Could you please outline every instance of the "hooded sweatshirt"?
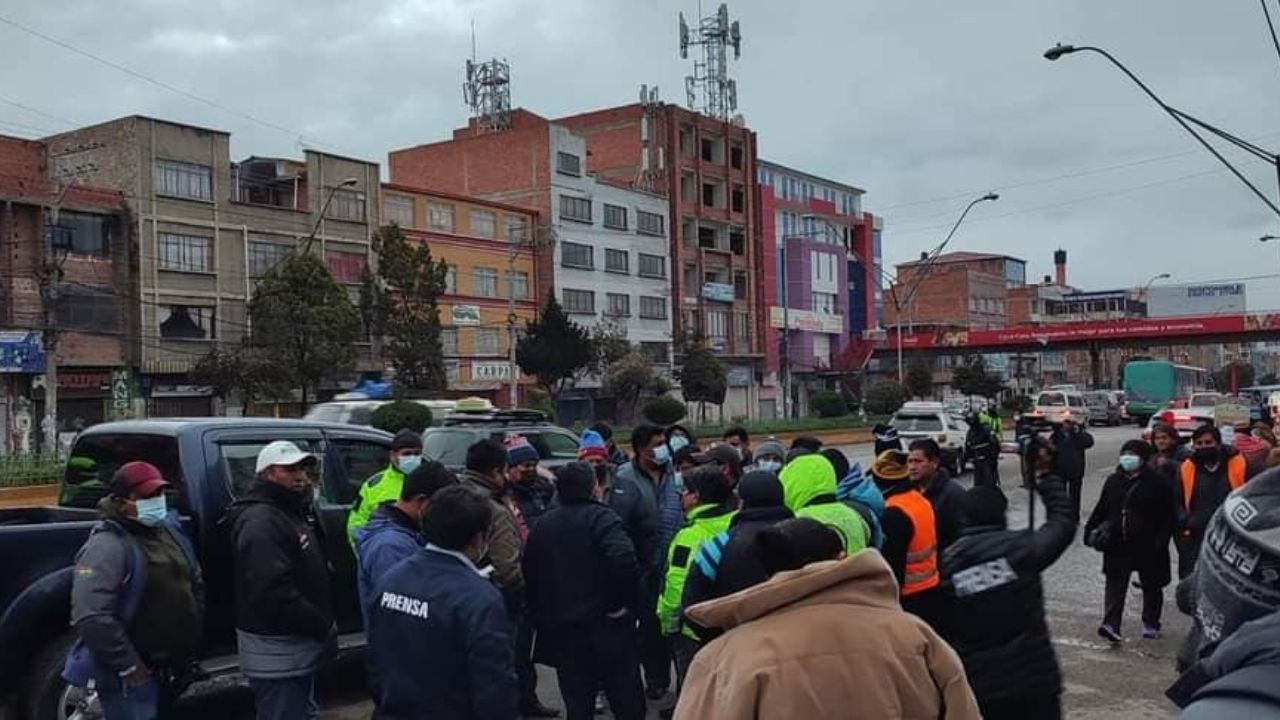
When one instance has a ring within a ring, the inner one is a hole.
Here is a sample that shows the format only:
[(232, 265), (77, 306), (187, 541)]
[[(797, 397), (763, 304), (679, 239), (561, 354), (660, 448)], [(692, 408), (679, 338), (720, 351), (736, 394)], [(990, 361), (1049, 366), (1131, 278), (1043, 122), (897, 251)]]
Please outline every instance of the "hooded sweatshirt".
[(356, 533), (356, 550), (358, 562), (358, 592), (362, 610), (367, 624), (369, 610), (374, 600), (374, 586), (389, 569), (421, 548), (426, 543), (421, 534), (420, 524), (401, 510), (393, 503), (381, 505), (374, 513), (368, 523)]
[(879, 548), (883, 545), (883, 533), (881, 520), (885, 510), (885, 501), (882, 493), (875, 483), (872, 477), (864, 473), (861, 464), (854, 461), (848, 473), (839, 481), (836, 492), (838, 499), (856, 510), (862, 518), (869, 531), (868, 546)]
[(844, 540), (846, 552), (851, 555), (865, 548), (869, 533), (864, 522), (857, 512), (838, 500), (835, 472), (830, 462), (819, 454), (809, 454), (795, 458), (784, 468), (780, 476), (784, 490), (784, 503), (798, 517), (808, 517), (819, 521), (835, 529)]
[(815, 563), (800, 569), (776, 574), (768, 582), (687, 609), (688, 616), (699, 625), (727, 629), (726, 633), (704, 647), (694, 658), (676, 707), (675, 720), (711, 718), (939, 718), (961, 720), (981, 717), (958, 656), (923, 621), (902, 611), (898, 603), (898, 588), (888, 567), (878, 553), (870, 550), (841, 560)]

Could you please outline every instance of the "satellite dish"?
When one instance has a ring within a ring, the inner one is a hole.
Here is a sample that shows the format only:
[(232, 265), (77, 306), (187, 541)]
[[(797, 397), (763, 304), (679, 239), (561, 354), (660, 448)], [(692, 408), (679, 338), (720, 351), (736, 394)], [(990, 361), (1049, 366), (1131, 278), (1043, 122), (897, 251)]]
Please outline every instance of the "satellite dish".
[(681, 59), (688, 59), (689, 33), (689, 29), (682, 12), (679, 15), (679, 42)]

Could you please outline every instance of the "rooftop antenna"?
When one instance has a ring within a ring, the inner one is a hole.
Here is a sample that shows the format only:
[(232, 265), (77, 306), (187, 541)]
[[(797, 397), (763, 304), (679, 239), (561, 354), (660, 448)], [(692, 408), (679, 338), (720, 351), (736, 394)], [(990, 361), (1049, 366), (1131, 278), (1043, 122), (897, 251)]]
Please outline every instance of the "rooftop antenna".
[(741, 54), (741, 35), (739, 21), (730, 21), (726, 3), (721, 3), (715, 14), (699, 18), (697, 28), (691, 29), (681, 12), (679, 16), (679, 42), (681, 58), (688, 59), (690, 46), (702, 46), (702, 59), (694, 61), (694, 73), (686, 78), (686, 92), (689, 108), (726, 122), (737, 109), (737, 82), (728, 77), (728, 50), (732, 47), (734, 59), (739, 59)]
[(506, 60), (496, 58), (480, 63), (476, 58), (476, 45), (475, 24), (472, 20), (472, 55), (465, 65), (466, 80), (463, 85), (464, 99), (470, 109), (475, 133), (480, 134), (504, 131), (510, 127), (511, 119), (510, 90), (510, 67)]
[(655, 86), (640, 85), (639, 102), (643, 113), (641, 119), (641, 169), (635, 184), (637, 188), (651, 192), (657, 192), (661, 184), (665, 169), (665, 160), (662, 147), (654, 141), (657, 114), (661, 104), (659, 97), (659, 88)]

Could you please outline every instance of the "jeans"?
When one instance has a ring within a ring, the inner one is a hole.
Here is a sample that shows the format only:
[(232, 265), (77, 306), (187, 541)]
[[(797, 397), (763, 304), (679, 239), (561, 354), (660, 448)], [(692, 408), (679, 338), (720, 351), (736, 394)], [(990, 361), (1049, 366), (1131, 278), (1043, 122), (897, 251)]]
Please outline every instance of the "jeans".
[[(1103, 623), (1120, 632), (1131, 572), (1106, 574), (1104, 597), (1105, 605)], [(1161, 620), (1164, 599), (1162, 586), (1151, 579), (1147, 573), (1139, 572), (1143, 598), (1142, 609), (1142, 621), (1145, 627), (1159, 629)]]
[(638, 622), (639, 641), (645, 685), (650, 690), (666, 690), (670, 687), (672, 659), (670, 650), (656, 615), (657, 600), (659, 592), (658, 588), (661, 580), (657, 579), (657, 571), (652, 571), (645, 581), (646, 594), (644, 607), (640, 608)]
[(314, 698), (314, 674), (307, 674), (295, 677), (272, 679), (249, 678), (249, 684), (255, 698), (257, 720), (318, 720), (318, 707)]
[(633, 619), (629, 614), (620, 619), (603, 618), (588, 625), (555, 630), (564, 651), (562, 660), (558, 662), (557, 677), (567, 720), (593, 720), (595, 693), (603, 687), (613, 716), (619, 720), (644, 720), (646, 707), (639, 671), (639, 658), (634, 640)]
[(130, 688), (119, 688), (108, 691), (98, 690), (98, 698), (106, 720), (154, 720), (158, 718), (159, 692), (158, 686), (154, 679), (149, 679), (141, 685)]

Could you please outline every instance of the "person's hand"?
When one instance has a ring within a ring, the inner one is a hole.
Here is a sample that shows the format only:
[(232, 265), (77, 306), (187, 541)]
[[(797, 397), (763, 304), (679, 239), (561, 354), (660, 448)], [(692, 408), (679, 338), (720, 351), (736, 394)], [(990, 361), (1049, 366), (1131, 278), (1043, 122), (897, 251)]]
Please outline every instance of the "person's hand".
[(144, 665), (137, 665), (129, 672), (120, 677), (124, 685), (129, 688), (136, 688), (146, 683), (152, 677), (150, 672)]

